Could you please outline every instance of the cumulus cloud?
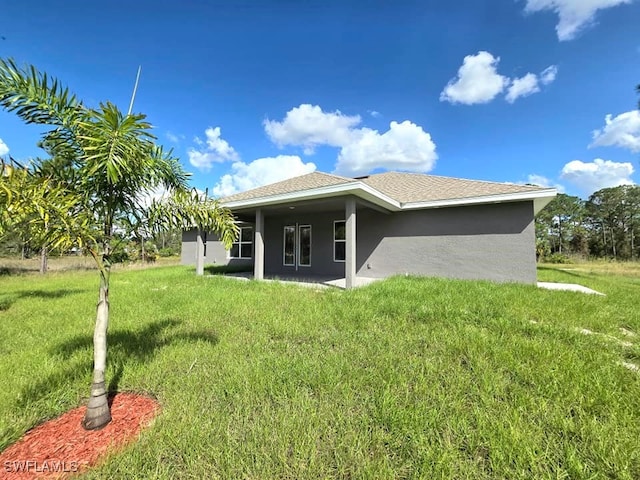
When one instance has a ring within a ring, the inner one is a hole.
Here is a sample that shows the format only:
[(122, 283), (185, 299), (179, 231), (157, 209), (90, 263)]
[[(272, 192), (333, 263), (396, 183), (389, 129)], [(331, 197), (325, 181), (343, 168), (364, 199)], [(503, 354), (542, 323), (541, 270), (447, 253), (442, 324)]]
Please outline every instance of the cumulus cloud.
[(200, 148), (198, 149), (192, 148), (187, 151), (190, 164), (202, 171), (209, 171), (215, 163), (223, 163), (227, 161), (238, 161), (239, 157), (234, 148), (225, 140), (221, 138), (221, 131), (220, 127), (210, 127), (205, 130), (206, 140), (204, 141), (198, 137), (193, 140)]
[(372, 129), (364, 128), (354, 131), (352, 140), (341, 149), (335, 171), (339, 174), (353, 176), (363, 175), (377, 168), (422, 172), (430, 171), (434, 166), (437, 158), (436, 146), (429, 133), (425, 132), (421, 127), (409, 121), (400, 123), (392, 121), (388, 131), (382, 134)]
[(528, 73), (519, 78), (511, 78), (499, 74), (497, 70), (500, 59), (485, 51), (481, 51), (476, 55), (470, 55), (465, 57), (456, 77), (450, 80), (440, 95), (440, 101), (446, 101), (453, 104), (462, 104), (469, 105), (487, 103), (491, 101), (506, 90), (505, 99), (510, 103), (515, 102), (518, 98), (528, 96), (540, 91), (540, 84), (547, 85), (553, 82), (557, 75), (557, 66), (553, 65), (548, 67), (539, 74)]
[(528, 175), (526, 184), (536, 185), (545, 188), (554, 188), (558, 190), (558, 192), (563, 193), (565, 192), (565, 187), (559, 183), (555, 183), (550, 179), (544, 176), (535, 174)]
[(514, 103), (517, 98), (528, 96), (541, 91), (540, 84), (544, 85), (548, 85), (553, 82), (556, 78), (558, 70), (557, 66), (553, 65), (543, 70), (539, 75), (528, 73), (522, 77), (510, 80), (510, 85), (504, 98), (510, 103)]
[(589, 147), (600, 146), (616, 146), (628, 149), (633, 152), (640, 152), (640, 111), (633, 110), (614, 117), (610, 114), (606, 115), (604, 128), (593, 131), (593, 141)]
[(231, 168), (232, 172), (221, 177), (219, 181), (213, 188), (213, 194), (220, 197), (226, 196), (290, 178), (310, 173), (316, 170), (316, 165), (310, 162), (304, 163), (299, 156), (285, 155), (279, 155), (275, 157), (260, 158), (249, 163), (248, 164), (240, 161), (233, 163)]
[(467, 105), (488, 103), (501, 93), (509, 85), (509, 79), (497, 73), (497, 65), (501, 59), (485, 51), (481, 51), (476, 55), (469, 55), (465, 57), (456, 77), (450, 80), (440, 95), (440, 101), (446, 101), (454, 104), (459, 103)]
[(379, 118), (381, 115), (381, 113), (375, 110), (368, 110), (369, 115), (375, 118)]
[(341, 147), (335, 172), (344, 175), (360, 175), (365, 174), (377, 168), (424, 172), (432, 169), (437, 158), (436, 147), (430, 135), (419, 126), (409, 121), (400, 123), (392, 121), (388, 131), (381, 133), (376, 130), (359, 126), (361, 120), (360, 116), (346, 116), (339, 112), (325, 112), (318, 106), (303, 104), (289, 111), (282, 122), (267, 120), (264, 124), (266, 132), (273, 141), (280, 146), (289, 145), (302, 146), (306, 153), (318, 146), (326, 146)]
[(574, 160), (566, 164), (563, 168), (561, 174), (561, 178), (570, 182), (582, 190), (585, 194), (590, 194), (600, 189), (605, 188), (634, 184), (631, 176), (634, 171), (633, 165), (628, 162), (615, 162), (598, 158), (588, 164), (579, 160)]
[(9, 148), (0, 137), (0, 156), (3, 156), (8, 154), (10, 150)]
[(550, 10), (558, 14), (559, 22), (556, 26), (557, 37), (561, 41), (566, 41), (575, 38), (578, 33), (585, 28), (593, 24), (598, 10), (614, 7), (619, 5), (631, 3), (634, 0), (527, 0), (525, 8), (525, 12), (532, 13), (546, 10)]
[(358, 115), (352, 116), (344, 115), (338, 109), (334, 112), (324, 112), (318, 105), (303, 104), (288, 111), (284, 120), (280, 122), (268, 119), (264, 121), (264, 127), (267, 134), (274, 143), (281, 147), (285, 145), (299, 145), (304, 147), (306, 154), (313, 154), (316, 146), (327, 145), (337, 147), (348, 143), (352, 128), (360, 123), (362, 118)]

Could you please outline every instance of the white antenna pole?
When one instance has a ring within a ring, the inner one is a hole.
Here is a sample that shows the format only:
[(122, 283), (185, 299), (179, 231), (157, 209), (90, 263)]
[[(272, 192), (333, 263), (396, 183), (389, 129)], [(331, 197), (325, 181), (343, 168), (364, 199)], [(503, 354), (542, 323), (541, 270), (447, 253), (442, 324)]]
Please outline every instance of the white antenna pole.
[(134, 87), (131, 99), (127, 116), (131, 114), (135, 97), (138, 85), (140, 75), (141, 71), (141, 66), (139, 66)]

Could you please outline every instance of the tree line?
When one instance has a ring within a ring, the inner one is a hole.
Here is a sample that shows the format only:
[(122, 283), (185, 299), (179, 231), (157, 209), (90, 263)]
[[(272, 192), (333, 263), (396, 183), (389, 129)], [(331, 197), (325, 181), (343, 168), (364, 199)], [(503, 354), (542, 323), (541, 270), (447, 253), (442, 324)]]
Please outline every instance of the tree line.
[(640, 185), (624, 185), (601, 189), (592, 194), (587, 200), (561, 193), (539, 213), (536, 219), (536, 251), (539, 259), (550, 261), (562, 261), (570, 255), (595, 258), (608, 258), (622, 260), (636, 260), (640, 258)]

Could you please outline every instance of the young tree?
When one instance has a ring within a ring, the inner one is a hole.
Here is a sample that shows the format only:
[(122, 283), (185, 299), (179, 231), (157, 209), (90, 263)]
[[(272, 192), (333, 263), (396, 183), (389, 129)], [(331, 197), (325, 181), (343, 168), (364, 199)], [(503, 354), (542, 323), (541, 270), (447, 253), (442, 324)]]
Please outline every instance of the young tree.
[[(151, 228), (176, 228), (198, 226), (218, 233), (222, 241), (229, 246), (238, 234), (232, 214), (212, 199), (204, 199), (188, 191), (188, 177), (176, 159), (157, 145), (143, 114), (125, 115), (111, 102), (101, 103), (98, 108), (88, 108), (58, 82), (31, 66), (20, 68), (11, 60), (0, 59), (0, 106), (16, 114), (27, 123), (43, 124), (53, 128), (43, 134), (40, 145), (56, 162), (56, 168), (47, 169), (48, 175), (36, 174), (41, 165), (24, 172), (28, 184), (33, 185), (30, 199), (19, 193), (15, 176), (3, 177), (1, 190), (5, 192), (0, 200), (15, 211), (30, 212), (34, 204), (42, 205), (38, 215), (48, 222), (48, 244), (79, 244), (84, 246), (95, 260), (100, 278), (99, 295), (93, 339), (94, 347), (94, 366), (91, 393), (83, 425), (87, 429), (101, 428), (111, 420), (105, 383), (107, 345), (106, 338), (109, 320), (110, 259), (115, 224), (118, 218), (132, 216), (148, 219)], [(141, 199), (158, 186), (168, 191), (168, 200), (154, 203), (148, 208)], [(49, 209), (67, 213), (64, 221), (47, 213)], [(5, 226), (14, 220), (6, 214), (3, 219)]]

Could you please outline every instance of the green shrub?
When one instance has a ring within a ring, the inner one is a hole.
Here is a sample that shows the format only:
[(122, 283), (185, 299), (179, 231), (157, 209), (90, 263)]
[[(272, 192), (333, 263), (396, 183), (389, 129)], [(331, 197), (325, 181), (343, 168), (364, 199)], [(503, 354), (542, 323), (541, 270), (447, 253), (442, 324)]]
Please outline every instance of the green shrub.
[(548, 263), (557, 264), (564, 264), (571, 263), (571, 262), (568, 256), (560, 253), (554, 253), (545, 257), (545, 261)]

